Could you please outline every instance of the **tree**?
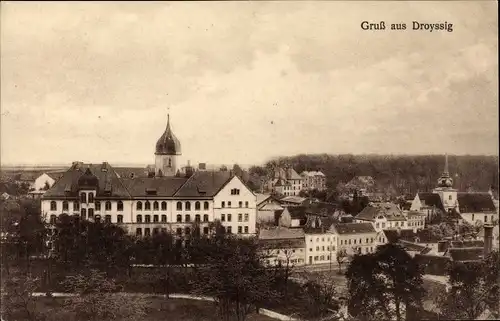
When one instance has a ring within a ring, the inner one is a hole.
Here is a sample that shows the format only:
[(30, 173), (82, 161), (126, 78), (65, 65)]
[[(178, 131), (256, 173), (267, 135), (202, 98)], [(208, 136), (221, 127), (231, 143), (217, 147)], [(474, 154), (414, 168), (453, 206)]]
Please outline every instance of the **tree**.
[(352, 315), (363, 320), (372, 320), (379, 319), (390, 320), (395, 319), (399, 321), (404, 319), (409, 310), (420, 309), (424, 290), (422, 284), (422, 271), (415, 260), (399, 245), (390, 243), (378, 247), (376, 253), (363, 255), (355, 255), (346, 273), (348, 281), (349, 297), (349, 309)]
[(339, 268), (339, 272), (341, 273), (342, 268), (342, 264), (345, 262), (348, 257), (348, 256), (347, 252), (345, 248), (344, 248), (337, 250), (337, 254), (336, 258)]
[(146, 301), (140, 296), (132, 298), (120, 292), (121, 288), (114, 279), (108, 277), (105, 273), (94, 270), (90, 270), (90, 272), (85, 274), (78, 274), (74, 276), (68, 276), (64, 282), (67, 291), (75, 295), (65, 300), (64, 308), (75, 314), (76, 320), (89, 321), (128, 320), (138, 320), (145, 316)]
[(448, 270), (451, 289), (446, 296), (437, 301), (444, 318), (453, 319), (472, 320), (476, 319), (487, 309), (496, 314), (495, 317), (498, 318), (499, 304), (498, 298), (499, 294), (499, 286), (498, 281), (500, 261), (498, 251), (493, 251), (490, 255), (480, 262), (455, 262), (451, 264)]
[(2, 293), (1, 316), (6, 318), (9, 320), (28, 320), (32, 321), (41, 320), (42, 315), (37, 312), (35, 298), (31, 295), (36, 290), (38, 279), (23, 275), (21, 276), (13, 276), (2, 282)]
[(310, 317), (317, 317), (324, 316), (328, 314), (336, 313), (340, 307), (340, 303), (337, 297), (336, 284), (329, 278), (322, 276), (313, 280), (308, 280), (303, 287), (305, 294), (305, 300), (309, 311), (308, 312)]
[(47, 190), (49, 190), (51, 186), (50, 185), (48, 181), (46, 181), (43, 188), (42, 189), (46, 191)]

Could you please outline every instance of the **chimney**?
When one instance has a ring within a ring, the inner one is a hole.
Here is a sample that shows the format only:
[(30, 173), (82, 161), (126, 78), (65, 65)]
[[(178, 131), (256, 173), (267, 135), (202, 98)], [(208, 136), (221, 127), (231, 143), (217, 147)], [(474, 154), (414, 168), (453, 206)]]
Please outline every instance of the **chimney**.
[(493, 229), (493, 226), (489, 224), (483, 226), (484, 230), (484, 257), (486, 257), (491, 252), (492, 248), (493, 237), (492, 233)]

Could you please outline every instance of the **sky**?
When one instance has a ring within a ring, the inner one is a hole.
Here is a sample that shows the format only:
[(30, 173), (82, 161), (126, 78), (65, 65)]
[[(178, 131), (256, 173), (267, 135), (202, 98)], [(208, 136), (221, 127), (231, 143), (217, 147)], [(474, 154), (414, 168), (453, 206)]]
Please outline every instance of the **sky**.
[[(260, 164), (272, 157), (312, 153), (351, 154), (475, 154), (498, 155), (498, 21), (496, 1), (392, 2), (293, 1), (255, 2), (70, 2), (7, 2), (1, 3), (1, 89), (1, 164), (66, 164), (76, 160), (94, 163), (105, 161), (115, 164), (153, 164), (156, 140), (163, 134), (169, 112), (173, 131), (182, 143), (181, 163)], [(360, 29), (362, 21), (408, 24), (405, 31), (369, 31)], [(453, 32), (411, 30), (413, 21), (428, 23), (453, 23)]]

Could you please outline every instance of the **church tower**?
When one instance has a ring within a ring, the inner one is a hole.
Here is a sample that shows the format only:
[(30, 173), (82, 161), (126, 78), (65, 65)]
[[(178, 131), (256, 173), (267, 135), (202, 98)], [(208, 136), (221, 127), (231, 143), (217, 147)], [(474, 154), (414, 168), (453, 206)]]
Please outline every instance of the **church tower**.
[(178, 156), (181, 155), (181, 146), (180, 141), (176, 138), (171, 129), (168, 114), (167, 119), (167, 125), (165, 130), (163, 134), (159, 139), (156, 144), (155, 159), (155, 177), (168, 176), (175, 176), (178, 170)]
[(439, 194), (443, 205), (446, 211), (453, 209), (458, 207), (457, 196), (457, 190), (453, 188), (453, 180), (450, 175), (448, 167), (448, 157), (446, 153), (445, 158), (445, 163), (444, 170), (440, 177), (439, 176), (437, 187), (432, 192)]

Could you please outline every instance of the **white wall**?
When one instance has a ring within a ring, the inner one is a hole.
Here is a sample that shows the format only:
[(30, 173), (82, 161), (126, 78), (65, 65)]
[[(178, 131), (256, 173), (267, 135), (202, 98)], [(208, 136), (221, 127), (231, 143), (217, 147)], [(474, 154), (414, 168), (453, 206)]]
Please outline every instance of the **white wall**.
[(32, 186), (36, 191), (41, 190), (44, 188), (46, 183), (48, 183), (50, 188), (55, 182), (55, 180), (45, 173), (43, 173), (37, 178), (35, 180)]
[(306, 252), (305, 258), (306, 264), (323, 264), (333, 262), (331, 263), (336, 263), (337, 241), (337, 236), (333, 233), (328, 232), (326, 233), (305, 234), (306, 246)]

